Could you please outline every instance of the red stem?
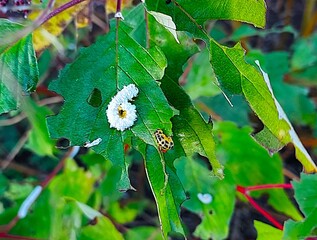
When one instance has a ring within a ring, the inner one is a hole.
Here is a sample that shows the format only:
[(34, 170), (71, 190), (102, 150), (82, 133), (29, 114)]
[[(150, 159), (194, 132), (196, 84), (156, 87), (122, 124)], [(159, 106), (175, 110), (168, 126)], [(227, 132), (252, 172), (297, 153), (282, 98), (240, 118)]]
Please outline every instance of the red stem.
[(252, 191), (266, 189), (278, 188), (291, 189), (293, 188), (291, 184), (265, 184), (263, 185), (259, 185), (246, 187), (244, 188), (248, 191)]
[(116, 12), (121, 12), (121, 0), (117, 0), (117, 3)]
[(271, 215), (256, 203), (253, 198), (249, 196), (249, 195), (245, 193), (244, 195), (248, 200), (252, 206), (268, 220), (276, 227), (281, 230), (283, 230), (283, 226)]
[(0, 233), (0, 239), (10, 239), (25, 240), (38, 240), (37, 238), (27, 237), (23, 236), (13, 235), (5, 233)]
[(73, 6), (78, 4), (84, 1), (87, 1), (85, 0), (73, 0), (69, 2), (68, 2), (61, 6), (55, 9), (47, 15), (45, 17), (41, 22), (41, 24), (45, 23), (46, 22), (53, 17), (62, 12)]
[(253, 207), (267, 219), (276, 227), (281, 230), (283, 230), (283, 226), (271, 215), (260, 206), (255, 201), (248, 193), (250, 191), (265, 189), (280, 188), (285, 188), (289, 189), (293, 187), (292, 186), (291, 184), (267, 184), (263, 185), (260, 185), (247, 187), (243, 187), (238, 185), (236, 189), (239, 192), (244, 195)]

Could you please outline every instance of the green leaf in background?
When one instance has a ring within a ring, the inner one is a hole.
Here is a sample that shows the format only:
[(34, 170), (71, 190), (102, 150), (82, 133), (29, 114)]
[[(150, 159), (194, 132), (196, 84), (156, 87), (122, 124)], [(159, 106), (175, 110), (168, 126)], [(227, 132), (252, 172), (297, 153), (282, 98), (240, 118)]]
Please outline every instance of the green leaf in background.
[(101, 214), (101, 213), (87, 205), (77, 201), (74, 199), (70, 198), (66, 198), (67, 202), (68, 201), (74, 202), (86, 217), (90, 220), (92, 220), (96, 222), (96, 224), (89, 225), (87, 226), (83, 226), (80, 230), (79, 234), (79, 239), (93, 239), (91, 240), (98, 239), (103, 239), (108, 240), (106, 239), (112, 240), (123, 239), (122, 235), (121, 234), (116, 228), (110, 219), (109, 219)]
[(304, 86), (317, 86), (317, 80), (316, 82), (317, 74), (317, 60), (316, 56), (317, 48), (317, 35), (315, 32), (312, 36), (306, 37), (298, 38), (293, 46), (293, 54), (291, 57), (291, 72), (290, 76), (292, 81), (297, 84)]
[[(230, 121), (234, 122), (240, 126), (251, 125), (249, 117), (251, 110), (249, 106), (243, 97), (239, 95), (235, 95), (231, 97), (230, 101), (233, 106), (230, 105), (227, 100), (222, 94), (219, 94), (210, 98), (204, 97), (199, 99), (195, 101), (195, 104), (200, 111), (207, 112), (211, 109), (213, 112), (211, 112), (211, 117), (217, 119), (214, 116), (214, 111), (223, 121)], [(209, 109), (205, 109), (204, 105), (206, 105)]]
[(163, 240), (160, 229), (155, 227), (147, 226), (138, 226), (140, 227), (135, 227), (130, 229), (125, 233), (124, 238), (127, 240), (143, 239), (154, 240)]
[[(0, 114), (5, 113), (18, 108), (20, 106), (20, 102), (23, 97), (34, 90), (38, 81), (38, 67), (32, 41), (32, 36), (28, 35), (13, 45), (8, 48), (0, 48), (0, 70), (1, 74), (0, 79)], [(2, 39), (4, 35), (14, 32), (22, 27), (20, 25), (5, 19), (0, 19), (0, 39)]]
[(76, 200), (68, 197), (64, 198), (68, 201), (72, 201), (75, 202), (75, 203), (85, 216), (90, 220), (92, 220), (97, 217), (102, 217), (103, 215), (101, 213), (87, 205)]
[(306, 216), (308, 216), (313, 210), (317, 208), (317, 187), (316, 189), (317, 183), (317, 175), (309, 175), (301, 173), (300, 182), (292, 181), (292, 184), (294, 188), (295, 194), (295, 198), (301, 210), (304, 214)]
[(23, 111), (26, 115), (29, 121), (32, 126), (32, 128), (29, 134), (28, 142), (26, 143), (25, 147), (31, 150), (40, 156), (53, 156), (53, 152), (55, 148), (55, 141), (50, 138), (48, 132), (46, 121), (46, 116), (53, 113), (49, 108), (45, 107), (38, 106), (34, 101), (29, 98), (25, 98), (21, 107)]
[(81, 229), (78, 240), (97, 240), (95, 239), (102, 240), (119, 240), (124, 239), (122, 235), (115, 227), (111, 221), (111, 220), (104, 216), (102, 217), (98, 217), (97, 220), (97, 224), (93, 225), (86, 226)]
[[(48, 187), (44, 190), (31, 208), (31, 210), (25, 218), (20, 220), (10, 232), (12, 234), (17, 234), (36, 238), (51, 239), (74, 239), (72, 237), (75, 232), (79, 231), (82, 219), (82, 211), (74, 204), (70, 204), (64, 199), (72, 199), (82, 203), (86, 203), (92, 193), (95, 180), (90, 173), (86, 172), (75, 164), (73, 160), (68, 159), (65, 165), (64, 172), (54, 178)], [(30, 222), (35, 224), (30, 227)], [(10, 207), (5, 213), (10, 211)], [(25, 196), (23, 200), (27, 197)], [(15, 211), (16, 214), (17, 209)]]
[(122, 224), (128, 223), (134, 221), (137, 216), (143, 211), (146, 206), (146, 202), (141, 200), (137, 200), (139, 201), (131, 201), (124, 205), (124, 206), (118, 201), (112, 203), (109, 208), (108, 213), (117, 223)]
[(262, 28), (265, 26), (265, 12), (266, 8), (264, 0), (225, 0), (221, 1), (205, 0), (197, 0), (193, 5), (191, 1), (181, 0), (172, 0), (169, 4), (164, 1), (152, 0), (146, 0), (146, 5), (149, 10), (163, 13), (171, 16), (177, 27), (177, 31), (187, 31), (195, 34), (202, 30), (196, 26), (198, 25), (202, 27), (207, 20), (232, 20), (246, 22)]
[(230, 40), (237, 42), (244, 38), (248, 37), (257, 36), (261, 37), (265, 37), (270, 34), (274, 33), (275, 34), (288, 33), (292, 34), (296, 36), (297, 34), (296, 30), (291, 26), (289, 25), (282, 28), (274, 28), (264, 30), (264, 29), (259, 30), (252, 26), (244, 24), (242, 24), (237, 28), (235, 29), (231, 36), (229, 36)]
[(291, 69), (294, 71), (302, 70), (309, 67), (313, 66), (317, 64), (317, 34), (313, 34), (313, 35), (307, 38), (298, 38), (293, 47), (294, 52), (291, 59)]
[[(142, 47), (129, 36), (131, 29), (121, 22), (118, 31), (118, 43), (116, 43), (116, 26), (112, 23), (111, 31), (105, 36), (99, 39), (97, 43), (82, 51), (80, 55), (72, 64), (67, 66), (61, 73), (59, 79), (51, 84), (51, 89), (61, 94), (65, 100), (64, 106), (58, 115), (48, 118), (49, 130), (52, 138), (66, 137), (70, 140), (71, 145), (82, 145), (86, 142), (91, 142), (99, 138), (103, 139), (98, 146), (93, 147), (94, 150), (113, 162), (114, 166), (119, 166), (122, 172), (121, 179), (118, 183), (118, 189), (123, 190), (131, 188), (127, 173), (127, 168), (124, 157), (123, 146), (127, 131), (123, 132), (110, 128), (106, 115), (107, 105), (122, 87), (133, 83), (139, 89), (139, 93), (134, 102), (137, 110), (137, 120), (131, 128), (132, 133), (148, 144), (155, 146), (154, 131), (159, 128), (163, 129), (167, 134), (171, 134), (171, 124), (170, 119), (173, 113), (156, 81), (162, 77), (166, 66), (166, 60), (162, 52), (155, 48), (147, 50)], [(102, 103), (98, 106), (91, 105), (87, 102), (95, 88), (101, 92)]]
[[(235, 187), (230, 172), (225, 171), (225, 177), (222, 181), (217, 178), (211, 178), (208, 168), (191, 158), (183, 158), (185, 157), (179, 159), (174, 163), (178, 174), (185, 189), (188, 193), (190, 199), (184, 202), (183, 207), (184, 207), (197, 214), (202, 218), (202, 222), (197, 227), (194, 233), (195, 236), (203, 239), (207, 239), (211, 238), (216, 240), (221, 239), (225, 239), (228, 235), (231, 216), (234, 210), (235, 196)], [(206, 197), (210, 197), (210, 202), (209, 199)]]
[(254, 221), (254, 224), (257, 231), (257, 240), (268, 240), (266, 239), (275, 240), (281, 240), (283, 235), (283, 231), (280, 230), (275, 228), (270, 225), (258, 221)]
[[(190, 70), (187, 76), (183, 76), (186, 80), (184, 87), (184, 89), (188, 94), (192, 100), (205, 96), (206, 97), (211, 97), (220, 93), (221, 92), (219, 88), (216, 84), (217, 80), (215, 76), (212, 68), (209, 61), (209, 52), (204, 48), (201, 52), (195, 55), (195, 58), (192, 59), (192, 62), (189, 62), (187, 66)], [(182, 82), (182, 76), (181, 79)]]
[(317, 225), (316, 221), (317, 217), (317, 208), (315, 208), (303, 221), (295, 222), (291, 220), (286, 221), (284, 225), (284, 227), (283, 240), (303, 240), (307, 238), (308, 237), (312, 237), (314, 240), (317, 236)]
[[(249, 127), (244, 127), (240, 130), (234, 123), (228, 122), (216, 123), (215, 126), (214, 131), (219, 140), (219, 143), (217, 147), (217, 156), (224, 165), (226, 169), (230, 171), (235, 184), (243, 186), (252, 186), (264, 184), (274, 184), (284, 183), (284, 178), (282, 172), (282, 162), (278, 154), (270, 156), (267, 151), (260, 146), (250, 135), (252, 129)], [(282, 212), (296, 220), (302, 219), (300, 214), (289, 199), (286, 193), (281, 189), (273, 189), (269, 190), (252, 192), (252, 196), (258, 196), (264, 192), (269, 194), (268, 203), (278, 211)]]

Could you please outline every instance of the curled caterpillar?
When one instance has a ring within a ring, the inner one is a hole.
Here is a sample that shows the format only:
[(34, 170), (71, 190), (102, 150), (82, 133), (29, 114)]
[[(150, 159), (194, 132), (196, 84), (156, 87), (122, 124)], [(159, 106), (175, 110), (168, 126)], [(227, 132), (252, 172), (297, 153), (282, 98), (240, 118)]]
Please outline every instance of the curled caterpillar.
[(106, 113), (108, 121), (110, 124), (110, 128), (115, 128), (120, 131), (123, 131), (129, 128), (133, 125), (137, 118), (136, 111), (136, 106), (130, 103), (129, 101), (130, 101), (137, 96), (139, 91), (137, 87), (133, 84), (131, 84), (127, 86), (122, 87), (124, 88), (118, 92), (112, 99), (107, 108)]

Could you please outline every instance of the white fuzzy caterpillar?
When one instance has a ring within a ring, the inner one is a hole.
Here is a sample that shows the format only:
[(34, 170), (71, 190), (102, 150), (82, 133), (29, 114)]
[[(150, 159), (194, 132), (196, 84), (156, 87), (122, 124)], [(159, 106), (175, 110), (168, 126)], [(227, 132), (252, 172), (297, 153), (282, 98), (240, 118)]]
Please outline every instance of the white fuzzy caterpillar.
[(139, 91), (137, 87), (133, 84), (129, 84), (131, 85), (125, 86), (116, 94), (108, 105), (106, 112), (109, 124), (110, 123), (110, 128), (115, 128), (120, 131), (124, 131), (125, 129), (129, 128), (133, 125), (137, 118), (135, 105), (131, 104), (130, 102), (133, 98), (137, 96)]

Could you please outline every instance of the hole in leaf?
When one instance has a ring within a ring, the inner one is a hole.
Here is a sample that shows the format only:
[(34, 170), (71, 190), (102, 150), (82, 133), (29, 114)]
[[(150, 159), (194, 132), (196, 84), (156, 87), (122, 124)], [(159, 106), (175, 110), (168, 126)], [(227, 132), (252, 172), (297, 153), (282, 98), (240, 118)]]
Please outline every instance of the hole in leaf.
[(61, 149), (65, 149), (69, 147), (70, 145), (70, 141), (66, 138), (62, 138), (58, 140), (56, 144), (56, 147)]
[(101, 91), (99, 89), (95, 88), (94, 88), (91, 93), (87, 99), (88, 104), (94, 107), (98, 107), (100, 106), (102, 102), (102, 98)]

